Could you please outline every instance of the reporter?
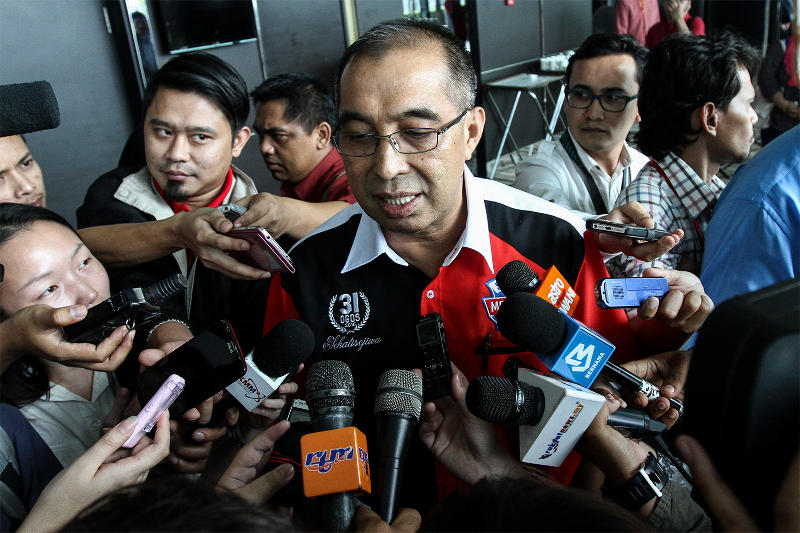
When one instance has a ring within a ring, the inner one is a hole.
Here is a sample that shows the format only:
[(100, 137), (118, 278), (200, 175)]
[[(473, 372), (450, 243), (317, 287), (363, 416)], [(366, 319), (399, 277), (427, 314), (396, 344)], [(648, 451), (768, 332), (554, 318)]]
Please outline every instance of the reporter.
[(136, 417), (130, 417), (105, 434), (100, 440), (55, 477), (47, 486), (19, 528), (18, 532), (51, 531), (59, 529), (90, 503), (121, 487), (144, 482), (150, 469), (166, 457), (169, 445), (168, 414), (164, 412), (158, 420), (154, 442), (145, 437), (130, 451), (119, 448), (131, 436), (136, 424)]
[[(58, 215), (41, 207), (19, 204), (0, 204), (0, 261), (5, 267), (5, 278), (0, 285), (0, 318), (6, 319), (32, 305), (41, 304), (56, 307), (79, 305), (89, 307), (98, 304), (109, 297), (109, 281), (105, 270), (89, 251), (66, 221)], [(100, 437), (104, 417), (114, 403), (115, 385), (107, 374), (80, 367), (72, 367), (27, 352), (8, 367), (0, 379), (0, 399), (19, 408), (64, 466), (68, 465)], [(134, 333), (128, 332), (125, 340), (113, 335), (108, 344), (119, 343), (116, 359), (129, 349)], [(40, 313), (41, 308), (26, 312)]]

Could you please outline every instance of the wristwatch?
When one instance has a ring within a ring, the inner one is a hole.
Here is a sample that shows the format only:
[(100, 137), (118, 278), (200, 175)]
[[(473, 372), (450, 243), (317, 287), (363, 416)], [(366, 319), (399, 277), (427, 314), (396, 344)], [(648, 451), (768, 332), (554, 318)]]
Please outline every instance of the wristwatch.
[(638, 509), (655, 497), (661, 498), (663, 489), (670, 479), (672, 470), (667, 459), (658, 457), (651, 452), (645, 462), (637, 471), (635, 475), (619, 488), (613, 488), (608, 491), (611, 497), (624, 507), (633, 510)]

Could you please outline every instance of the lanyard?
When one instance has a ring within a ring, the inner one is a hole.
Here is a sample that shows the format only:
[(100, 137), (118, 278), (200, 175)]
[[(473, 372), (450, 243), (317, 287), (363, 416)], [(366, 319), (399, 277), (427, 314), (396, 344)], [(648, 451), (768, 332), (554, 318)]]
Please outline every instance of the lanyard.
[[(648, 163), (657, 171), (673, 192), (677, 198), (681, 198), (674, 186), (673, 186), (663, 170), (655, 161), (652, 157)], [(699, 221), (696, 217), (693, 221), (693, 225), (699, 237), (702, 246), (704, 247), (704, 234)]]
[(560, 141), (566, 152), (572, 161), (577, 165), (581, 172), (581, 177), (588, 191), (594, 207), (596, 214), (602, 214), (610, 212), (602, 198), (599, 190), (594, 180), (582, 163), (577, 153), (577, 151), (566, 129), (561, 136)]

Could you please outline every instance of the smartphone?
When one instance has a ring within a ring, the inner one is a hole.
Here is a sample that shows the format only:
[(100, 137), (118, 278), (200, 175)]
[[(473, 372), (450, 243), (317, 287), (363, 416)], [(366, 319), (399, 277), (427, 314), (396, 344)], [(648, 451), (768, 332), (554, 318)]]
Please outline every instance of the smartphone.
[(604, 309), (623, 308), (637, 308), (650, 297), (662, 298), (669, 290), (668, 283), (665, 278), (649, 278), (637, 277), (635, 278), (602, 278), (597, 281), (595, 287), (595, 293), (598, 306)]
[(250, 249), (245, 251), (239, 250), (230, 250), (226, 253), (240, 262), (262, 270), (294, 273), (295, 269), (290, 257), (263, 227), (248, 227), (236, 228), (230, 231), (226, 235), (231, 237), (245, 240), (250, 243)]
[(185, 380), (177, 374), (173, 374), (168, 377), (141, 411), (138, 413), (136, 425), (133, 433), (129, 438), (122, 446), (124, 448), (132, 448), (138, 443), (140, 439), (154, 427), (162, 413), (166, 411), (183, 391), (185, 384)]
[(422, 371), (423, 375), (423, 396), (426, 402), (450, 395), (452, 391), (451, 386), (452, 373), (449, 354), (442, 317), (437, 313), (430, 313), (421, 317), (416, 326), (418, 345), (423, 357)]
[(177, 417), (223, 389), (246, 374), (246, 363), (239, 344), (229, 323), (225, 321), (219, 321), (207, 330), (200, 333), (161, 360), (138, 375), (140, 399), (144, 402), (153, 397), (160, 386), (170, 375), (175, 374), (183, 377), (186, 383), (183, 392), (175, 402), (173, 412)]
[(233, 203), (229, 203), (218, 206), (217, 209), (222, 212), (225, 217), (229, 220), (233, 222), (234, 221), (247, 212), (247, 208), (237, 204)]
[(290, 402), (288, 400), (277, 419), (277, 421), (286, 420), (292, 424), (305, 423), (310, 423), (311, 421), (308, 405), (304, 400), (299, 399), (295, 399)]
[(662, 230), (612, 222), (596, 219), (591, 219), (586, 221), (586, 228), (591, 231), (595, 232), (626, 236), (642, 241), (655, 241), (672, 233)]

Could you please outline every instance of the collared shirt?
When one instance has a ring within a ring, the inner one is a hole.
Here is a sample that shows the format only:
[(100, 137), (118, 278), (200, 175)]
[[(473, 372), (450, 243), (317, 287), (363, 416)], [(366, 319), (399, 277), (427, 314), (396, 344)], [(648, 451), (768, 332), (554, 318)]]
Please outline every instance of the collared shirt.
[(331, 148), (331, 150), (305, 178), (296, 184), (286, 183), (281, 184), (281, 196), (298, 199), (303, 201), (316, 203), (328, 201), (342, 201), (352, 204), (356, 201), (348, 182), (341, 156), (335, 148)]
[(114, 403), (115, 392), (111, 386), (109, 374), (97, 371), (93, 373), (92, 396), (90, 401), (73, 393), (61, 385), (51, 382), (49, 391), (30, 404), (23, 406), (20, 410), (49, 447), (62, 465), (66, 467), (98, 440), (102, 434), (102, 422)]
[[(517, 166), (514, 187), (572, 210), (584, 219), (593, 217), (604, 213), (596, 213), (591, 197), (582, 177), (583, 170), (569, 156), (559, 140), (541, 141), (538, 147), (536, 153), (525, 159)], [(626, 174), (633, 181), (648, 161), (648, 157), (624, 142), (619, 162), (612, 175), (608, 175), (569, 133), (581, 163), (595, 182), (606, 206), (614, 207), (620, 193), (628, 184), (625, 179)]]
[[(650, 28), (646, 35), (645, 44), (646, 48), (652, 48), (658, 44), (663, 38), (678, 31), (678, 26), (666, 20), (662, 20)], [(705, 35), (705, 24), (701, 17), (694, 17), (687, 13), (684, 19), (692, 35)]]
[(666, 181), (653, 165), (646, 166), (635, 181), (619, 196), (617, 206), (637, 200), (648, 211), (655, 222), (655, 228), (671, 231), (679, 228), (684, 230), (684, 236), (674, 248), (651, 262), (647, 262), (622, 254), (609, 261), (608, 266), (614, 275), (640, 276), (649, 266), (685, 270), (698, 274), (704, 247), (704, 234), (716, 203), (725, 186), (724, 182), (714, 175), (708, 184), (685, 162), (673, 153), (669, 153), (664, 160), (655, 162), (667, 177)]
[[(233, 186), (234, 180), (233, 168), (231, 167), (228, 171), (226, 178), (221, 191), (206, 207), (215, 208), (223, 204), (224, 200), (228, 197)], [(173, 211), (176, 214), (182, 212), (188, 212), (191, 210), (187, 204), (167, 199), (163, 190), (153, 177), (152, 182), (155, 189)]]

